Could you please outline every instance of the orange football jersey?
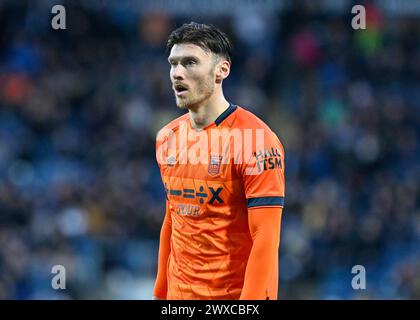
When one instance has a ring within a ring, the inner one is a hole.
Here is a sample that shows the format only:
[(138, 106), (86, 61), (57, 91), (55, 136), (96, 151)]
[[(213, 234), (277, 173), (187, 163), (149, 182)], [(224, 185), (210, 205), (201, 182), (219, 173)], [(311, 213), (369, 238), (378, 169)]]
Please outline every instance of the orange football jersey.
[[(156, 155), (167, 197), (167, 210), (172, 222), (171, 251), (167, 267), (167, 299), (239, 299), (243, 285), (245, 271), (252, 244), (248, 223), (248, 208), (273, 206), (283, 207), (285, 191), (284, 166), (284, 149), (278, 138), (263, 121), (242, 107), (231, 105), (212, 123), (199, 131), (192, 128), (188, 113), (169, 123), (157, 134)], [(278, 280), (277, 267), (272, 277), (273, 281)], [(277, 284), (272, 283), (269, 288), (277, 288)]]

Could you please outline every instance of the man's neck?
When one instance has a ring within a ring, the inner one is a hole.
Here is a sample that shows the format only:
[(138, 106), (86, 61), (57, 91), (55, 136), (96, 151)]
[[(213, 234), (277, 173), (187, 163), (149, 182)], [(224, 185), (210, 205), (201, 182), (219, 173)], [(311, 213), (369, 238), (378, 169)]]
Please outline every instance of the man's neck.
[(222, 113), (228, 108), (229, 102), (225, 99), (223, 95), (218, 99), (205, 101), (205, 103), (200, 105), (195, 108), (189, 109), (189, 113), (191, 124), (193, 128), (199, 130), (205, 127), (216, 120), (220, 115)]

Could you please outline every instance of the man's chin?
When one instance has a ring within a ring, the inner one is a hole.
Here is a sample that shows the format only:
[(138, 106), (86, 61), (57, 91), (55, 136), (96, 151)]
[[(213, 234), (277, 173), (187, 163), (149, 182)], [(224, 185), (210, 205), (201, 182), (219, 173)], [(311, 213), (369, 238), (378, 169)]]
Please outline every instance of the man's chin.
[(177, 103), (178, 108), (184, 110), (184, 109), (188, 109), (188, 106), (186, 105)]
[(176, 98), (176, 105), (181, 109), (188, 109), (189, 105), (190, 105), (189, 101), (188, 101), (185, 99)]

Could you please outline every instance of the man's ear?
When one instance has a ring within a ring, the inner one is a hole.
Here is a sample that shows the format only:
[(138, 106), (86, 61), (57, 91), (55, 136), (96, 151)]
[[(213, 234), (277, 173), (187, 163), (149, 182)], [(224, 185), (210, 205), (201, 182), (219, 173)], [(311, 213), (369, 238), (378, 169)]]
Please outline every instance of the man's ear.
[(227, 78), (230, 72), (230, 63), (226, 60), (223, 59), (219, 61), (216, 66), (216, 74), (215, 72), (216, 77), (216, 81), (217, 83), (221, 83), (225, 78)]

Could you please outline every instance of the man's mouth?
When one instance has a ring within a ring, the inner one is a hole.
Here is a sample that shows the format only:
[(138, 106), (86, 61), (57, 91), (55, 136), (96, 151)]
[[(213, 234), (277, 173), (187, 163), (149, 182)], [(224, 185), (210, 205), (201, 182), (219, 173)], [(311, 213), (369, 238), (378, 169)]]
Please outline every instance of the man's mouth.
[(180, 96), (184, 94), (188, 91), (188, 88), (185, 86), (181, 84), (178, 84), (174, 86), (174, 89), (177, 96)]

